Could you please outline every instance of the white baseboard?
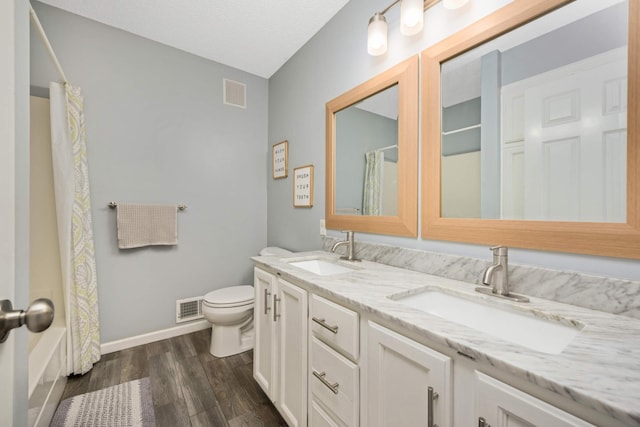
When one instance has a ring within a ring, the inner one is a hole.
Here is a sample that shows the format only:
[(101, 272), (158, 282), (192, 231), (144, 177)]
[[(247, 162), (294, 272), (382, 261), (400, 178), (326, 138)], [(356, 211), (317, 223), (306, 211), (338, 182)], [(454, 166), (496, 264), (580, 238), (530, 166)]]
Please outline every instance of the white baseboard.
[(132, 337), (122, 339), (101, 344), (100, 349), (102, 355), (111, 353), (125, 349), (154, 342), (206, 329), (211, 327), (211, 324), (206, 320), (201, 320), (192, 322), (166, 329), (152, 332)]

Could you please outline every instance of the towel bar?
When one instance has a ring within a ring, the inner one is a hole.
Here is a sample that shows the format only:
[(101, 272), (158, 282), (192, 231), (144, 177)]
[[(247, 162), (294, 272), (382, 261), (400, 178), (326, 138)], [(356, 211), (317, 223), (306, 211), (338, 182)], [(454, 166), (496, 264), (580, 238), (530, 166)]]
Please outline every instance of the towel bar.
[[(115, 202), (109, 202), (108, 205), (108, 207), (112, 208), (112, 209), (117, 207), (119, 205)], [(185, 210), (187, 207), (186, 205), (180, 204), (181, 205), (177, 205), (177, 209), (181, 211)]]

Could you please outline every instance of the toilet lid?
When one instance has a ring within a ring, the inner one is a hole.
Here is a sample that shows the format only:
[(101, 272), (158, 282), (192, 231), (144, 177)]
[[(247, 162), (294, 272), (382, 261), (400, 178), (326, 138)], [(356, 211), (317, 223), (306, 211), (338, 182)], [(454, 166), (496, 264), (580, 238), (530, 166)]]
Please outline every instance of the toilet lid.
[(235, 304), (242, 305), (253, 301), (254, 297), (254, 290), (253, 286), (247, 285), (240, 286), (233, 286), (220, 289), (207, 293), (204, 297), (204, 302), (211, 304), (219, 304), (230, 305)]

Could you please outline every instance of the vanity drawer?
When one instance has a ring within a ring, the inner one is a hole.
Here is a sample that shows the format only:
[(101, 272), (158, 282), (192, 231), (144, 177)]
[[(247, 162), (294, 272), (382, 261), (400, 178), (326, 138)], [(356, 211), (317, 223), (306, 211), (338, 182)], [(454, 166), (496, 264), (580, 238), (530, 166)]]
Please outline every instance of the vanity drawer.
[(310, 427), (340, 427), (333, 419), (330, 415), (325, 412), (315, 400), (311, 402)]
[(311, 302), (311, 321), (313, 335), (317, 337), (332, 347), (343, 353), (354, 360), (357, 360), (359, 353), (359, 328), (358, 313), (316, 295), (312, 295)]
[(312, 337), (311, 368), (309, 378), (313, 400), (320, 402), (337, 418), (347, 426), (357, 426), (359, 411), (359, 367), (320, 341), (316, 337)]

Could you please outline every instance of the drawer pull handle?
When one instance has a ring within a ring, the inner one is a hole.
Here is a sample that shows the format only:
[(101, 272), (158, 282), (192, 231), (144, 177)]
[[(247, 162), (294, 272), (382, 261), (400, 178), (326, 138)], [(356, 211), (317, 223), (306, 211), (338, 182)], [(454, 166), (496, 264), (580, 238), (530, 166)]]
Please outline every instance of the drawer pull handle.
[(264, 289), (264, 314), (265, 316), (268, 315), (268, 310), (269, 312), (270, 308), (268, 305), (268, 300), (271, 293), (267, 290), (269, 289)]
[(433, 423), (433, 403), (439, 396), (437, 392), (434, 392), (434, 390), (432, 387), (428, 387), (428, 394), (427, 398), (428, 402), (428, 412), (427, 417), (428, 415), (427, 426), (430, 427), (437, 427), (437, 425)]
[(282, 300), (276, 296), (275, 292), (273, 295), (273, 321), (276, 322), (278, 317), (280, 317), (280, 314), (277, 313), (277, 303)]
[(320, 373), (316, 372), (318, 371), (313, 370), (313, 375), (317, 378), (337, 396), (338, 392), (339, 383), (332, 384), (326, 380), (325, 376), (326, 374), (324, 371)]
[(312, 320), (321, 326), (325, 328), (335, 334), (339, 333), (338, 332), (338, 326), (333, 326), (329, 325), (326, 323), (324, 318), (320, 318), (312, 317)]

